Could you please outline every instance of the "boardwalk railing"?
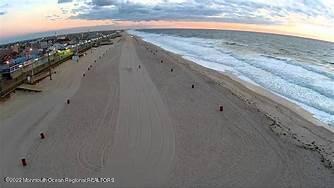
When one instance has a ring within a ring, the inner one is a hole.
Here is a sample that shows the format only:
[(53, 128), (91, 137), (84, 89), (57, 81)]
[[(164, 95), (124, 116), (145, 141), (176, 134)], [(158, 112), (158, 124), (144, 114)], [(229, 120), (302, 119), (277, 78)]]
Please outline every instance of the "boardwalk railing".
[[(48, 70), (53, 67), (57, 66), (62, 63), (66, 61), (71, 59), (73, 55), (73, 52), (71, 55), (65, 56), (59, 57), (61, 56), (50, 56), (50, 63), (48, 62), (48, 58), (49, 57), (45, 56), (41, 58), (37, 61), (20, 66), (21, 65), (17, 65), (10, 67), (9, 72), (11, 75), (17, 74), (14, 79), (8, 80), (2, 80), (0, 84), (0, 96), (1, 98), (5, 97), (13, 91), (17, 87), (26, 81), (27, 81), (27, 76), (36, 75), (36, 76), (41, 73)], [(80, 49), (79, 48), (79, 53), (82, 53), (86, 51), (92, 47), (87, 45)]]

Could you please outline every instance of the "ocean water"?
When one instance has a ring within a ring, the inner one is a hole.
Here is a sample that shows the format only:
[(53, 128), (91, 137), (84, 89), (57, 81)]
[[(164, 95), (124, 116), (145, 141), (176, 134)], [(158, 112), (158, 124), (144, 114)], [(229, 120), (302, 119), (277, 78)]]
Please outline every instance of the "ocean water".
[(208, 68), (224, 72), (229, 72), (248, 82), (258, 85), (299, 105), (314, 115), (314, 117), (334, 128), (334, 43), (295, 37), (258, 33), (233, 31), (203, 30), (155, 29), (157, 30), (133, 30), (127, 31), (131, 34), (141, 37), (146, 41), (161, 47), (167, 50), (181, 55), (185, 58)]

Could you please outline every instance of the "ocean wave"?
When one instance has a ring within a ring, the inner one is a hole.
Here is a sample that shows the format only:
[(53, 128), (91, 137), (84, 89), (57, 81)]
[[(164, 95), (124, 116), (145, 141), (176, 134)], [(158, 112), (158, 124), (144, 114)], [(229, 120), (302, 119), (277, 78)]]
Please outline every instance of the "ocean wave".
[(334, 73), (325, 67), (319, 65), (300, 62), (291, 58), (261, 54), (244, 54), (225, 48), (219, 44), (221, 40), (216, 39), (188, 38), (166, 35), (160, 37), (156, 34), (133, 31), (132, 33), (141, 37), (148, 42), (152, 43), (172, 52), (177, 53), (203, 66), (220, 71), (229, 71), (242, 79), (261, 86), (288, 99), (300, 105), (305, 109), (313, 113), (315, 117), (328, 124), (334, 125)]
[(327, 60), (322, 60), (323, 63), (328, 64), (334, 64), (334, 62), (331, 62)]
[(248, 45), (235, 42), (231, 42), (227, 41), (222, 43), (224, 43), (224, 44), (232, 46), (243, 46), (244, 47), (248, 46)]
[(290, 58), (286, 58), (275, 56), (268, 55), (264, 54), (261, 54), (260, 56), (272, 59), (283, 61), (290, 61), (291, 59)]
[(296, 84), (303, 87), (312, 89), (312, 90), (316, 91), (320, 94), (330, 98), (334, 98), (334, 79), (325, 75), (320, 74), (306, 69), (298, 63), (291, 63), (294, 61), (281, 58), (273, 58), (275, 59), (270, 58), (256, 57), (252, 57), (254, 58), (242, 59), (249, 64), (253, 66), (269, 72), (291, 83)]

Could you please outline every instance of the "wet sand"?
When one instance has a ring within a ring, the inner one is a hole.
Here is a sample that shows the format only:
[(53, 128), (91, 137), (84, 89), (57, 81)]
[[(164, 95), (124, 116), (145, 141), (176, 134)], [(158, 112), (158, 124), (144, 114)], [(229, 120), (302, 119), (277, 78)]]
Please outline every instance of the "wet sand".
[[(61, 183), (41, 184), (43, 183), (15, 184), (1, 182), (1, 187), (332, 187), (334, 183), (334, 172), (321, 161), (322, 157), (333, 145), (333, 134), (296, 114), (291, 113), (283, 106), (264, 96), (258, 95), (234, 81), (215, 72), (193, 64), (176, 55), (162, 50), (139, 39), (126, 36), (116, 40), (112, 46), (102, 46), (93, 53), (82, 58), (78, 64), (67, 62), (57, 68), (57, 73), (52, 81), (46, 79), (38, 85), (45, 90), (37, 94), (18, 92), (7, 102), (0, 104), (0, 130), (2, 155), (0, 157), (1, 176), (18, 177), (51, 177), (55, 178), (114, 177), (116, 183), (79, 184)], [(305, 149), (308, 139), (324, 145), (323, 152), (310, 148)], [(24, 156), (28, 162), (28, 166), (22, 167), (19, 160)], [(39, 139), (39, 132), (43, 132), (47, 135), (45, 140)], [(268, 118), (269, 111), (278, 117)], [(224, 112), (219, 111), (219, 105), (224, 105)], [(70, 104), (66, 104), (66, 99), (70, 99)]]

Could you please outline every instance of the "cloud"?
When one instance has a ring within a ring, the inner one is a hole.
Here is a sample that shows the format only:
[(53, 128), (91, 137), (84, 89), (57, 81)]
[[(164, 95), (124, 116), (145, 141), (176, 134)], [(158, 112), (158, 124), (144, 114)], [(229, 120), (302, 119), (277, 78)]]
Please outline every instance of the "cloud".
[(0, 16), (7, 14), (8, 3), (6, 4), (1, 4), (1, 1), (0, 4)]
[(60, 16), (56, 14), (50, 14), (52, 15), (47, 15), (46, 18), (52, 21), (55, 21), (63, 19), (60, 17), (62, 16)]
[(68, 3), (74, 1), (72, 0), (58, 0), (58, 2), (59, 4), (64, 3)]
[[(122, 20), (140, 21), (145, 20), (158, 20), (181, 19), (200, 19), (220, 13), (220, 11), (210, 7), (206, 7), (200, 4), (190, 4), (185, 6), (184, 4), (161, 4), (153, 6), (149, 5), (138, 4), (132, 3), (121, 3), (114, 1), (109, 1), (106, 0), (102, 1), (92, 1), (92, 7), (89, 7), (86, 11), (78, 8), (78, 15), (74, 16), (74, 18), (93, 20), (107, 19)], [(197, 14), (193, 14), (194, 11)]]
[(187, 20), (216, 21), (257, 24), (279, 24), (285, 21), (291, 14), (298, 15), (306, 21), (310, 17), (323, 17), (334, 20), (334, 7), (330, 0), (275, 0), (271, 1), (261, 0), (158, 0), (154, 1), (142, 0), (91, 0), (83, 2), (82, 6), (72, 9), (73, 14), (70, 18), (74, 19), (97, 20), (115, 20), (138, 21), (163, 20)]

